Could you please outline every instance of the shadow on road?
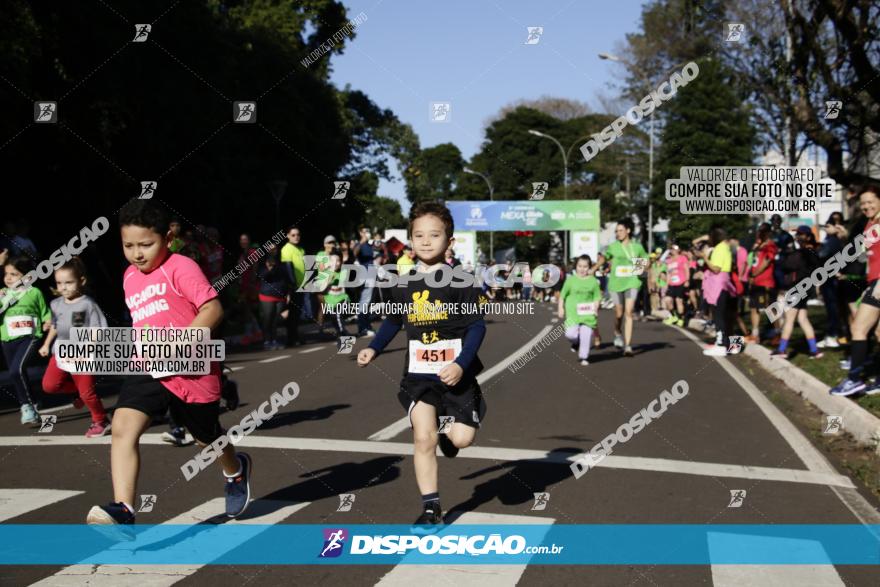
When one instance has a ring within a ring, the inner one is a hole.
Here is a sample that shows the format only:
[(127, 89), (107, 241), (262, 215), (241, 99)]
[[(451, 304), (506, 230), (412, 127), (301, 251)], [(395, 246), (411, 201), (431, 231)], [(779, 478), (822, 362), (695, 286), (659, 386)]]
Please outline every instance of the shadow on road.
[(338, 410), (350, 408), (352, 404), (334, 404), (315, 409), (284, 412), (278, 414), (258, 427), (258, 430), (268, 430), (291, 425), (306, 421), (310, 421), (325, 420), (331, 418)]

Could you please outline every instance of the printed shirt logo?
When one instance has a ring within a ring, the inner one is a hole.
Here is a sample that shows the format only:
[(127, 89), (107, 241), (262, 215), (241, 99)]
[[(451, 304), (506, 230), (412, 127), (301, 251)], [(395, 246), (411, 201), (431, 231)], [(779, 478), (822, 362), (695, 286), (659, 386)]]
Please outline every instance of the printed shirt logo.
[(442, 303), (439, 299), (432, 303), (427, 299), (430, 294), (429, 290), (424, 290), (421, 292), (414, 292), (412, 295), (412, 312), (407, 315), (408, 321), (415, 325), (426, 324), (448, 320), (448, 312), (439, 312)]

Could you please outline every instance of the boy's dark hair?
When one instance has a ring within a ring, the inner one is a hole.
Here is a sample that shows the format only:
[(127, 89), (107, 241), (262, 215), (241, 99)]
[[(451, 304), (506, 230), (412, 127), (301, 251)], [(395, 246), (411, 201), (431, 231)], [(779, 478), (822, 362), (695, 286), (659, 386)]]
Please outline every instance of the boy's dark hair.
[(5, 266), (11, 265), (18, 271), (24, 275), (35, 269), (36, 265), (32, 258), (26, 255), (18, 255), (7, 259)]
[(119, 212), (119, 221), (120, 227), (132, 225), (149, 229), (159, 234), (164, 238), (168, 233), (170, 229), (168, 216), (165, 210), (147, 200), (133, 200), (126, 204)]
[(633, 222), (631, 218), (622, 218), (616, 223), (626, 227), (630, 232), (630, 234), (634, 233), (635, 227)]
[(582, 261), (582, 260), (587, 262), (589, 266), (592, 266), (592, 261), (589, 255), (585, 254), (583, 254), (576, 258), (575, 264), (577, 264), (577, 262)]
[(710, 229), (709, 236), (710, 245), (714, 246), (718, 244), (727, 238), (726, 232), (721, 226), (715, 225)]
[(286, 228), (285, 233), (286, 234), (295, 229), (300, 231), (300, 233), (302, 232), (298, 225), (294, 224), (295, 225), (290, 225)]
[(444, 205), (438, 202), (432, 201), (424, 201), (412, 207), (409, 216), (409, 234), (412, 234), (412, 229), (414, 221), (422, 216), (433, 215), (439, 218), (445, 226), (447, 238), (452, 238), (454, 231), (454, 222), (451, 214), (448, 208)]

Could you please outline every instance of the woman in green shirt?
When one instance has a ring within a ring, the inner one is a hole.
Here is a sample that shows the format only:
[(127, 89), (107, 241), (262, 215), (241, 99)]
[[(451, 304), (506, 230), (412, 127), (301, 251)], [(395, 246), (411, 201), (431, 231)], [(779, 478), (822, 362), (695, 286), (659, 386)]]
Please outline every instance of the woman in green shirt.
[(34, 405), (35, 401), (27, 374), (28, 364), (37, 354), (44, 331), (50, 326), (51, 313), (40, 290), (30, 285), (21, 285), (25, 275), (35, 267), (33, 262), (27, 255), (6, 260), (4, 267), (4, 284), (6, 288), (0, 291), (0, 299), (9, 299), (9, 304), (0, 313), (0, 338), (4, 355), (18, 400), (21, 406), (21, 424), (39, 427), (41, 420)]
[(640, 277), (647, 265), (647, 253), (641, 244), (631, 239), (634, 228), (632, 220), (625, 217), (617, 223), (615, 234), (617, 240), (609, 245), (604, 253), (599, 255), (598, 264), (601, 266), (610, 261), (610, 270), (608, 274), (608, 291), (614, 303), (615, 315), (615, 330), (614, 347), (623, 348), (624, 356), (633, 356), (631, 345), (634, 307), (642, 284)]

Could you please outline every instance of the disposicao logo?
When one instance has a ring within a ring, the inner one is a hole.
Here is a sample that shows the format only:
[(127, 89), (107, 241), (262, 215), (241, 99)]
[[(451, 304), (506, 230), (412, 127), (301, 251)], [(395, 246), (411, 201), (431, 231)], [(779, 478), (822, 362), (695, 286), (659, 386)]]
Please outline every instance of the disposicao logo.
[(324, 537), (324, 541), (322, 550), (319, 555), (319, 558), (330, 558), (339, 557), (342, 553), (344, 549), (344, 541), (348, 538), (348, 534), (346, 530), (337, 528), (338, 529), (323, 529)]

